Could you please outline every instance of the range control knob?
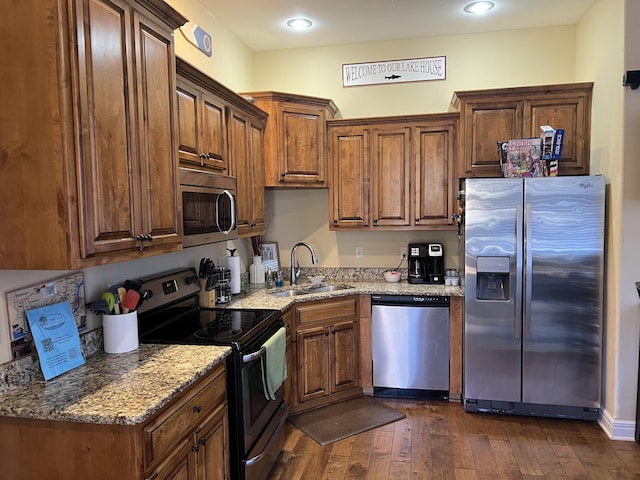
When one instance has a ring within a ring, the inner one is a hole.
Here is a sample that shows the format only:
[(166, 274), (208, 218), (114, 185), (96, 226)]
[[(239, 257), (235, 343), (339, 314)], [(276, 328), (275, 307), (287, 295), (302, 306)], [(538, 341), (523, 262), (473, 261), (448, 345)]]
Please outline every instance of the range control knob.
[(190, 275), (186, 277), (186, 281), (187, 285), (190, 285), (198, 282), (198, 279), (196, 275)]

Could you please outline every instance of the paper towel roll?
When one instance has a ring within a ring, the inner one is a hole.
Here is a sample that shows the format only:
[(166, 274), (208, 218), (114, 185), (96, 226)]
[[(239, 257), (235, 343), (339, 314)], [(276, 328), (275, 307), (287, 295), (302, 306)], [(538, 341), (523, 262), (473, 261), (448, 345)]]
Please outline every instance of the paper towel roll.
[(227, 263), (227, 267), (230, 271), (231, 276), (230, 287), (231, 294), (237, 294), (241, 292), (241, 283), (240, 260), (240, 256), (226, 256)]

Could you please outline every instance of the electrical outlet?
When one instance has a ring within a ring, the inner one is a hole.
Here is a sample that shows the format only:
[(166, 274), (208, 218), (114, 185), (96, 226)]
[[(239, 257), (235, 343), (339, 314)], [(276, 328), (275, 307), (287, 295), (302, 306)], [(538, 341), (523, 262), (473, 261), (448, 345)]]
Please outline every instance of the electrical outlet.
[(355, 258), (358, 259), (363, 259), (364, 255), (364, 251), (363, 247), (355, 247)]
[(408, 252), (408, 247), (402, 247), (401, 246), (400, 251), (401, 258), (405, 258), (407, 256)]

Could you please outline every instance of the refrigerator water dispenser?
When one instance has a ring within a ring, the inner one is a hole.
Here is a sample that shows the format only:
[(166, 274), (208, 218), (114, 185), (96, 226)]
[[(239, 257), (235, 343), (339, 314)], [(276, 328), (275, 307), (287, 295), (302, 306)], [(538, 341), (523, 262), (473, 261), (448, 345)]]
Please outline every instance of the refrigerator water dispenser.
[(509, 301), (509, 257), (477, 257), (476, 262), (476, 270), (477, 280), (476, 297), (478, 300)]

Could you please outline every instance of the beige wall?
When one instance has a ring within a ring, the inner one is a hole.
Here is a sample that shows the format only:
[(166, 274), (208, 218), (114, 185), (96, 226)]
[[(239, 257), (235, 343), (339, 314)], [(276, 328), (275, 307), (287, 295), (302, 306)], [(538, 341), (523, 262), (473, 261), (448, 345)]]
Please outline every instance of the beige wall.
[(195, 23), (212, 36), (213, 53), (211, 57), (207, 56), (186, 40), (180, 29), (175, 32), (176, 55), (208, 74), (227, 87), (235, 91), (247, 90), (252, 88), (253, 72), (253, 53), (230, 32), (212, 13), (207, 10), (196, 0), (164, 0), (188, 19), (190, 23)]
[[(543, 29), (534, 29), (473, 35), (438, 37), (400, 41), (315, 48), (260, 52), (254, 53), (254, 88), (258, 90), (278, 90), (332, 98), (344, 117), (353, 117), (419, 113), (446, 112), (453, 92), (459, 90), (569, 82), (574, 81), (575, 43), (575, 28), (571, 26)], [(341, 69), (343, 64), (427, 56), (447, 56), (447, 80), (360, 87), (342, 87)], [(543, 57), (542, 52), (551, 52)]]
[[(638, 341), (640, 329), (640, 310), (637, 292), (633, 283), (640, 280), (640, 108), (640, 90), (632, 90), (628, 87), (623, 87), (623, 143), (624, 175), (621, 183), (622, 195), (622, 212), (616, 220), (621, 228), (620, 242), (621, 248), (619, 267), (619, 325), (617, 331), (621, 333), (617, 351), (619, 368), (615, 370), (619, 379), (616, 400), (616, 413), (619, 417), (628, 419), (635, 411), (636, 385), (638, 358)], [(622, 71), (633, 70), (640, 70), (640, 2), (626, 0), (624, 16), (625, 20)], [(624, 3), (620, 0), (614, 3)]]
[[(623, 390), (631, 390), (634, 382), (619, 382), (621, 342), (630, 341), (621, 336), (619, 307), (621, 294), (620, 287), (621, 250), (622, 184), (624, 174), (623, 151), (623, 139), (622, 118), (624, 90), (621, 86), (623, 35), (623, 0), (599, 1), (582, 20), (577, 31), (578, 44), (577, 55), (577, 78), (591, 78), (595, 82), (592, 115), (593, 119), (591, 149), (592, 172), (605, 174), (608, 180), (607, 205), (608, 224), (607, 235), (607, 278), (606, 293), (607, 305), (604, 342), (605, 346), (604, 368), (606, 373), (603, 400), (606, 410), (615, 418), (632, 418), (632, 402), (619, 403)], [(593, 33), (607, 31), (606, 37)]]

